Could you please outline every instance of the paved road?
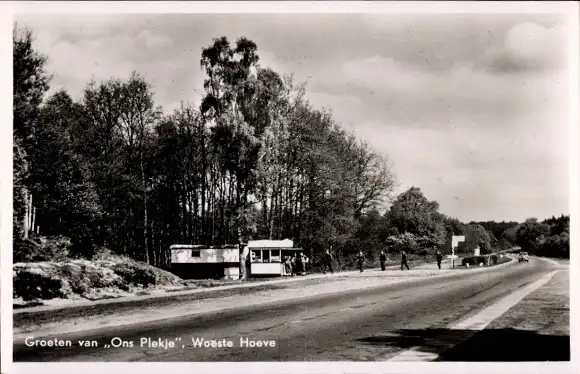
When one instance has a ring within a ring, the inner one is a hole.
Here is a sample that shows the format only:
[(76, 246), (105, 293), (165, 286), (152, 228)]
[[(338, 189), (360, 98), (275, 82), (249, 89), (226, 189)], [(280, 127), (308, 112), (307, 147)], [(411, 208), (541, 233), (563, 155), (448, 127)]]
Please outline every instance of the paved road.
[[(194, 316), (125, 327), (56, 337), (70, 340), (73, 347), (53, 348), (26, 347), (22, 339), (14, 343), (14, 361), (248, 361), (359, 361), (387, 360), (424, 339), (437, 339), (429, 331), (446, 328), (449, 324), (473, 314), (502, 297), (552, 271), (556, 266), (533, 258), (528, 264), (514, 264), (480, 273), (462, 272), (455, 277), (435, 280), (427, 279), (408, 285), (401, 284), (308, 298), (297, 301), (278, 302), (258, 307), (247, 307), (225, 312)], [(192, 338), (203, 338), (207, 340), (232, 341), (234, 348), (205, 348), (192, 346)], [(176, 342), (174, 348), (140, 346), (140, 338), (161, 339)], [(240, 347), (241, 337), (250, 341), (274, 341), (275, 347)], [(116, 337), (126, 342), (133, 341), (133, 347), (103, 348)], [(79, 347), (78, 340), (97, 340), (98, 348)], [(405, 336), (404, 331), (413, 331), (413, 336)]]

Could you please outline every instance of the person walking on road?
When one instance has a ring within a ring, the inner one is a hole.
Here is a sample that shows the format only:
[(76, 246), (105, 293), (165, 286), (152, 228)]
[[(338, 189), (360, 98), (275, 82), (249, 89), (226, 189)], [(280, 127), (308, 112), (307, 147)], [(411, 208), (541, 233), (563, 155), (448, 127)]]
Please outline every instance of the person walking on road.
[(437, 250), (436, 257), (437, 265), (440, 270), (441, 268), (442, 258), (443, 258), (441, 253), (440, 250)]
[(407, 262), (407, 258), (406, 253), (405, 251), (402, 251), (401, 260), (401, 270), (403, 271), (405, 266), (408, 269), (406, 270), (410, 270), (409, 266)]
[(363, 272), (364, 256), (362, 251), (361, 250), (357, 256), (357, 265), (361, 273)]
[(327, 271), (327, 267), (330, 271), (332, 275), (333, 274), (332, 261), (333, 259), (329, 249), (325, 251), (323, 262), (324, 261), (324, 273), (325, 275)]
[(381, 270), (384, 271), (386, 270), (386, 256), (383, 250), (381, 250), (380, 255), (380, 260)]

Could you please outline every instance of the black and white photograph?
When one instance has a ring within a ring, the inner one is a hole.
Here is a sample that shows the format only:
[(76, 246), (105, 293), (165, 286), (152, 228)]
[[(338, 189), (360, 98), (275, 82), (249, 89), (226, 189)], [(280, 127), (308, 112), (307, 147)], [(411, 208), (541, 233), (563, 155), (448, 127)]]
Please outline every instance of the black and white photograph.
[(272, 2), (231, 5), (231, 9), (193, 2), (164, 7), (135, 2), (122, 5), (94, 2), (102, 10), (70, 11), (65, 3), (2, 3), (14, 12), (9, 18), (12, 55), (12, 116), (2, 125), (7, 149), (12, 141), (12, 160), (2, 158), (3, 206), (12, 206), (12, 223), (3, 207), (2, 264), (2, 334), (11, 334), (2, 350), (3, 373), (30, 372), (14, 365), (28, 363), (135, 363), (238, 363), (311, 363), (324, 372), (325, 363), (380, 363), (380, 371), (404, 363), (544, 363), (535, 372), (572, 372), (571, 296), (577, 227), (578, 160), (577, 83), (578, 3), (457, 3), (438, 10), (430, 3), (359, 2), (348, 11), (341, 2), (294, 2), (291, 12)]

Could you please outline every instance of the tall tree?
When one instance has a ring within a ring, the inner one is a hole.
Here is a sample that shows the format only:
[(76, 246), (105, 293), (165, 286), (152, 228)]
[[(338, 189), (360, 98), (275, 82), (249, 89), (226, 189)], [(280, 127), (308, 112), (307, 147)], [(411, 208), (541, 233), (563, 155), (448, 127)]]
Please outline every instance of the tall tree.
[(46, 67), (47, 57), (35, 50), (33, 45), (34, 38), (31, 30), (15, 27), (13, 31), (13, 85), (14, 89), (13, 98), (13, 136), (21, 140), (26, 152), (35, 134), (35, 130), (38, 126), (38, 122), (40, 107), (45, 94), (48, 90), (51, 77), (46, 71)]
[(399, 195), (391, 207), (388, 213), (389, 220), (399, 233), (411, 233), (419, 237), (420, 245), (427, 247), (442, 245), (445, 241), (444, 216), (438, 212), (439, 204), (435, 201), (430, 201), (424, 196), (419, 188), (415, 187), (411, 188)]
[(121, 99), (120, 126), (127, 149), (128, 163), (137, 166), (139, 180), (141, 184), (140, 193), (142, 197), (141, 205), (143, 220), (143, 255), (145, 261), (154, 264), (155, 255), (151, 252), (148, 215), (148, 195), (151, 188), (150, 183), (149, 168), (145, 165), (148, 158), (145, 153), (151, 140), (152, 130), (161, 113), (161, 109), (155, 108), (151, 86), (144, 78), (135, 72), (133, 72), (127, 82), (122, 83), (120, 95)]
[(550, 234), (550, 228), (548, 224), (538, 222), (537, 218), (530, 218), (521, 224), (517, 232), (517, 243), (523, 250), (531, 253), (535, 253), (539, 251), (545, 239)]
[(83, 145), (77, 150), (87, 161), (90, 166), (90, 177), (96, 188), (104, 213), (101, 220), (98, 224), (100, 228), (100, 244), (109, 247), (117, 247), (121, 253), (132, 254), (133, 247), (131, 243), (132, 231), (127, 223), (131, 221), (131, 195), (134, 190), (130, 175), (126, 173), (126, 155), (123, 136), (120, 124), (122, 112), (122, 94), (123, 88), (121, 79), (112, 79), (99, 83), (93, 81), (89, 82), (85, 88), (82, 103), (84, 110), (84, 124), (79, 127), (78, 135)]
[(76, 152), (75, 142), (83, 140), (76, 137), (79, 125), (78, 121), (83, 115), (81, 106), (75, 103), (65, 91), (61, 90), (50, 97), (42, 108), (35, 146), (30, 156), (33, 166), (30, 177), (30, 183), (36, 196), (38, 212), (37, 224), (42, 228), (42, 235), (64, 235), (70, 237), (80, 250), (90, 250), (93, 243), (95, 227), (94, 223), (99, 219), (101, 212), (100, 203), (93, 184), (90, 179), (90, 170), (84, 158)]
[[(255, 78), (253, 74), (259, 60), (256, 43), (242, 37), (237, 40), (235, 48), (231, 47), (226, 37), (215, 39), (212, 45), (202, 50), (201, 65), (208, 77), (204, 83), (206, 94), (202, 100), (200, 109), (202, 115), (212, 121), (212, 140), (214, 154), (218, 163), (218, 171), (220, 175), (219, 198), (221, 210), (221, 225), (220, 240), (225, 243), (229, 240), (239, 241), (241, 229), (240, 217), (247, 207), (247, 197), (252, 192), (251, 175), (256, 166), (259, 142), (255, 135), (255, 130), (244, 118), (244, 108), (251, 100)], [(229, 235), (231, 222), (233, 221), (233, 239)]]
[(470, 223), (466, 228), (468, 238), (466, 238), (467, 244), (471, 246), (467, 250), (472, 250), (476, 247), (479, 247), (481, 254), (487, 254), (491, 252), (491, 242), (492, 240), (488, 232), (482, 225), (475, 223)]
[(43, 98), (49, 87), (50, 76), (46, 71), (47, 57), (39, 53), (33, 46), (34, 38), (31, 30), (21, 29), (16, 26), (13, 30), (13, 142), (14, 179), (13, 190), (14, 213), (13, 217), (14, 231), (18, 232), (17, 237), (27, 237), (30, 229), (30, 217), (33, 211), (33, 204), (28, 186), (28, 174), (31, 164), (28, 156), (34, 147), (40, 112), (40, 108)]

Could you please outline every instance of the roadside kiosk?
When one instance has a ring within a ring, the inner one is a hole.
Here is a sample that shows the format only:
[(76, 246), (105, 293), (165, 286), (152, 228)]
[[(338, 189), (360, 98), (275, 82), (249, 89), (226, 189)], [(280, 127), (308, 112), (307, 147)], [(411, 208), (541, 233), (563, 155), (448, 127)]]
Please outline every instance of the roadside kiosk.
[(297, 256), (300, 252), (304, 252), (302, 248), (294, 248), (292, 240), (287, 239), (283, 240), (262, 240), (248, 241), (247, 246), (249, 250), (250, 260), (250, 276), (279, 276), (290, 275), (285, 272), (284, 259), (288, 257)]

